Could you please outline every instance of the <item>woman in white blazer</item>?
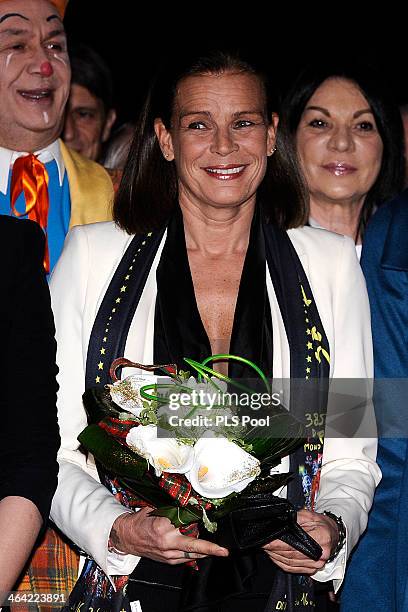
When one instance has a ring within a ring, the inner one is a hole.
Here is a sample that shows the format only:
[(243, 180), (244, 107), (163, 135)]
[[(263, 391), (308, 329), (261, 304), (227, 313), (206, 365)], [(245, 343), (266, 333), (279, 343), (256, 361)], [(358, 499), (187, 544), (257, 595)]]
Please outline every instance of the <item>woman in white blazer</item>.
[[(167, 519), (149, 516), (147, 508), (134, 513), (123, 507), (100, 480), (92, 456), (83, 453), (76, 436), (88, 425), (81, 398), (86, 387), (105, 385), (112, 358), (123, 356), (140, 363), (176, 363), (182, 368), (184, 355), (202, 359), (208, 355), (231, 352), (251, 359), (273, 378), (371, 378), (372, 355), (368, 301), (352, 240), (302, 225), (309, 213), (296, 163), (286, 154), (277, 134), (278, 118), (269, 106), (266, 83), (253, 66), (232, 55), (216, 53), (184, 65), (173, 64), (152, 89), (142, 113), (115, 206), (115, 222), (77, 228), (71, 232), (51, 283), (57, 331), (59, 375), (59, 419), (62, 439), (59, 483), (52, 507), (52, 520), (94, 561), (88, 560), (70, 603), (91, 605), (90, 591), (104, 592), (106, 599), (91, 603), (113, 610), (113, 601), (126, 608), (133, 599), (143, 611), (163, 610), (164, 597), (167, 609), (245, 610), (277, 609), (278, 602), (298, 600), (299, 611), (314, 598), (313, 583), (333, 580), (338, 589), (345, 573), (346, 559), (364, 529), (380, 472), (375, 462), (376, 439), (326, 439), (323, 450), (312, 459), (321, 482), (316, 504), (311, 503), (311, 492), (297, 476), (282, 492), (299, 508), (298, 522), (322, 547), (321, 559), (314, 561), (278, 539), (244, 559), (251, 568), (233, 593), (222, 592), (216, 604), (205, 590), (186, 601), (184, 565), (190, 558), (220, 557), (226, 572), (228, 551), (211, 542), (182, 536)], [(281, 462), (280, 470), (297, 472), (307, 464), (304, 447)], [(229, 365), (229, 375), (248, 376), (244, 368)], [(125, 596), (117, 575), (130, 575)]]

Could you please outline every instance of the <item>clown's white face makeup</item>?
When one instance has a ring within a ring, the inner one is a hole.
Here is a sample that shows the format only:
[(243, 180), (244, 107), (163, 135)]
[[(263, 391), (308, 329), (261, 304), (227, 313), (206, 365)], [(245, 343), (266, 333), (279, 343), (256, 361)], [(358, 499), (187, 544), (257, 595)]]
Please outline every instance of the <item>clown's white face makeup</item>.
[(0, 146), (15, 150), (33, 151), (45, 147), (56, 139), (61, 131), (64, 109), (69, 94), (70, 70), (64, 28), (57, 10), (48, 0), (1, 0), (0, 5), (0, 96), (1, 102), (0, 125)]
[(68, 63), (67, 59), (61, 55), (54, 53), (53, 55), (54, 59), (61, 62), (65, 65), (69, 64)]

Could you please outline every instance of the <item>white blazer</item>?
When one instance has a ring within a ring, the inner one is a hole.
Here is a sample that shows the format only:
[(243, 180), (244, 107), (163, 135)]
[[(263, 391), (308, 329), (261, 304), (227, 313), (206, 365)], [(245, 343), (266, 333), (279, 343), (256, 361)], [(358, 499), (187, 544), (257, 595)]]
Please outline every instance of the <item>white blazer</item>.
[[(51, 291), (57, 332), (59, 377), (58, 409), (62, 443), (59, 455), (60, 470), (58, 488), (52, 504), (51, 518), (68, 537), (95, 559), (107, 575), (131, 573), (139, 558), (132, 555), (116, 556), (106, 549), (112, 524), (125, 510), (99, 481), (93, 458), (87, 457), (80, 451), (77, 436), (88, 424), (82, 403), (88, 342), (97, 312), (113, 274), (132, 238), (112, 223), (99, 223), (74, 228), (68, 235), (63, 252), (51, 279)], [(373, 365), (369, 307), (364, 279), (357, 259), (354, 244), (350, 239), (321, 229), (305, 227), (289, 230), (288, 234), (304, 267), (329, 342), (331, 355), (330, 376), (341, 378), (373, 378)], [(320, 490), (316, 509), (320, 512), (326, 509), (342, 516), (347, 528), (347, 544), (337, 558), (313, 576), (318, 581), (333, 579), (337, 591), (343, 579), (347, 556), (365, 528), (375, 489), (382, 475), (375, 461), (377, 444), (376, 439), (329, 439), (325, 440)], [(125, 357), (140, 363), (153, 363), (153, 334), (156, 287), (155, 273), (161, 254), (164, 238), (149, 275), (128, 335)], [(273, 365), (274, 377), (290, 378), (289, 349), (286, 334), (270, 278), (267, 272), (267, 286), (272, 310), (274, 354)], [(289, 467), (283, 460), (281, 470)]]

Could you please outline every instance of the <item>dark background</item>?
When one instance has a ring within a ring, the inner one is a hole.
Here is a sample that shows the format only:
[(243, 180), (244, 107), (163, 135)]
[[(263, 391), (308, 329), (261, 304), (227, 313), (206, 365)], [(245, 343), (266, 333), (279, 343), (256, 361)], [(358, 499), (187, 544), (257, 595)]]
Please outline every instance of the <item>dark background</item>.
[(227, 2), (206, 3), (195, 0), (189, 5), (173, 2), (163, 4), (133, 0), (69, 0), (65, 20), (68, 37), (92, 45), (106, 60), (114, 75), (116, 108), (119, 112), (119, 123), (136, 117), (151, 77), (159, 64), (175, 50), (183, 50), (198, 42), (249, 48), (262, 57), (278, 90), (284, 92), (298, 70), (312, 59), (346, 55), (370, 61), (386, 79), (397, 103), (408, 103), (408, 33), (404, 33), (406, 16), (391, 4), (381, 6), (381, 12), (376, 13), (373, 5), (360, 8), (358, 4), (333, 3), (320, 6), (314, 3), (307, 5), (292, 2), (276, 4), (266, 0), (262, 4), (249, 0), (236, 6)]

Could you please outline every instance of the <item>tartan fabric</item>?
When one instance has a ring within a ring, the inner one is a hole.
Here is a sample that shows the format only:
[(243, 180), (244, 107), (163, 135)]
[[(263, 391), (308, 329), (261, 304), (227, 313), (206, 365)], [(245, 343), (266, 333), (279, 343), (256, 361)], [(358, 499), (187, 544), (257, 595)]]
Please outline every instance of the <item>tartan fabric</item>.
[[(73, 588), (78, 576), (79, 556), (59, 534), (54, 528), (48, 527), (41, 542), (32, 555), (26, 572), (21, 581), (14, 589), (22, 593), (36, 594), (47, 593), (55, 594), (64, 593), (67, 597)], [(32, 612), (36, 610), (43, 612), (55, 612), (56, 608), (45, 605), (39, 605), (31, 604), (26, 606), (19, 603), (18, 606), (11, 606), (12, 612)]]
[(129, 431), (131, 429), (139, 424), (134, 420), (125, 420), (119, 419), (112, 417), (107, 417), (99, 422), (99, 426), (118, 441), (120, 442), (124, 442)]
[(149, 506), (149, 505), (146, 501), (139, 497), (132, 491), (126, 487), (121, 483), (119, 479), (115, 478), (109, 478), (105, 477), (104, 482), (105, 486), (112, 492), (114, 496), (121, 504), (127, 508), (134, 509)]
[[(169, 473), (164, 472), (160, 478), (153, 475), (151, 470), (146, 474), (172, 498), (178, 501), (179, 504), (182, 508), (188, 504), (192, 491), (192, 487), (190, 483), (183, 474)], [(126, 437), (130, 429), (139, 425), (132, 419), (123, 420), (112, 417), (106, 417), (98, 423), (98, 426), (105, 431), (117, 441), (129, 448), (126, 443)], [(139, 497), (135, 491), (126, 486), (117, 478), (108, 478), (106, 482), (116, 498), (123, 505), (132, 508), (142, 507), (148, 505), (144, 500)], [(196, 494), (194, 496), (197, 500), (199, 505), (207, 509), (211, 508), (211, 504), (207, 502), (203, 503), (201, 497)]]
[(183, 474), (176, 474), (164, 473), (162, 477), (160, 478), (158, 483), (160, 487), (168, 493), (172, 498), (177, 500), (182, 507), (186, 506), (191, 495), (192, 487), (190, 483)]

